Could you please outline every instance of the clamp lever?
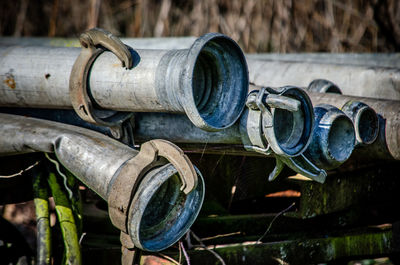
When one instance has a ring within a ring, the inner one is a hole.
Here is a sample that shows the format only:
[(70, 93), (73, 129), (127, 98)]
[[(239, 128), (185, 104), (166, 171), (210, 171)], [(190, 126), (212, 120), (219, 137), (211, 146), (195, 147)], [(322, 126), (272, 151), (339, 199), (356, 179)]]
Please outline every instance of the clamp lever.
[(132, 68), (133, 63), (132, 59), (132, 55), (127, 46), (126, 46), (116, 37), (109, 32), (98, 28), (93, 28), (81, 34), (79, 39), (82, 49), (74, 64), (70, 75), (69, 86), (70, 97), (73, 108), (80, 118), (90, 123), (104, 126), (113, 127), (120, 125), (124, 121), (132, 116), (132, 113), (110, 111), (111, 114), (106, 118), (102, 118), (96, 114), (99, 109), (97, 109), (94, 101), (89, 94), (88, 87), (88, 77), (92, 64), (99, 55), (106, 50), (108, 50), (115, 54), (122, 63), (122, 66), (128, 69)]

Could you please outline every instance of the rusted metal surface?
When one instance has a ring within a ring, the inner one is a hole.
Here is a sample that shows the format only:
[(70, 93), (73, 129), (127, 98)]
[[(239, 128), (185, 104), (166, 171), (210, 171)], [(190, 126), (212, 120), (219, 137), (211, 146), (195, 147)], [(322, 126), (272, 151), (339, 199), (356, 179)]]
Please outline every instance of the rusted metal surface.
[[(237, 44), (229, 38), (221, 34), (211, 33), (198, 38), (189, 49), (179, 50), (131, 50), (133, 61), (133, 68), (129, 70), (121, 69), (119, 60), (110, 52), (105, 52), (98, 56), (91, 67), (89, 85), (90, 93), (97, 105), (106, 110), (142, 112), (163, 112), (186, 113), (190, 120), (198, 127), (208, 130), (219, 130), (230, 126), (238, 119), (244, 107), (248, 84), (248, 74), (246, 62), (243, 53)], [(75, 48), (64, 48), (4, 46), (0, 49), (0, 80), (7, 80), (7, 74), (12, 70), (16, 85), (13, 90), (3, 82), (0, 85), (0, 105), (4, 106), (23, 107), (71, 108), (68, 89), (71, 70), (80, 50)]]

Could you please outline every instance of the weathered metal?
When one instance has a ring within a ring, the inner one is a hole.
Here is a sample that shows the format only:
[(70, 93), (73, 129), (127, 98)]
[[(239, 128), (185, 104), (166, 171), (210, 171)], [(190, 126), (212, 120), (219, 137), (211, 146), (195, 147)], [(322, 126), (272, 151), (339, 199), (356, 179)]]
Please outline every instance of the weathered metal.
[[(269, 121), (261, 121), (261, 111), (255, 110), (255, 119), (248, 119), (248, 109), (242, 114), (241, 121), (230, 127), (216, 132), (206, 132), (195, 127), (185, 116), (165, 113), (136, 113), (133, 120), (134, 124), (133, 137), (138, 144), (153, 139), (165, 139), (178, 144), (188, 144), (197, 145), (200, 153), (204, 149), (204, 145), (218, 144), (219, 148), (215, 152), (223, 153), (234, 145), (245, 152), (244, 146), (248, 148), (253, 145), (249, 139), (249, 134), (251, 139), (258, 137), (262, 143), (270, 143), (273, 151), (280, 155), (289, 156), (300, 154), (307, 147), (311, 134), (313, 119), (313, 111), (311, 103), (306, 93), (301, 89), (294, 87), (285, 87), (276, 89), (268, 88), (264, 93), (260, 94), (262, 103), (272, 113), (267, 117)], [(111, 135), (110, 128), (98, 126), (83, 122), (78, 116), (71, 111), (65, 110), (14, 108), (0, 108), (0, 112), (31, 116), (65, 123), (87, 128)], [(260, 88), (252, 85), (253, 92), (250, 97), (255, 96)], [(258, 147), (262, 148), (261, 143)]]
[[(363, 97), (359, 97), (340, 95), (328, 93), (312, 93), (308, 93), (314, 102), (321, 102), (338, 106), (342, 106), (348, 102), (362, 102), (370, 107), (378, 114), (379, 122), (379, 134), (375, 141), (371, 144), (360, 149), (359, 152), (363, 152), (365, 155), (377, 158), (389, 158), (399, 160), (400, 156), (400, 101), (378, 99)], [(359, 131), (369, 134), (368, 129), (362, 129)], [(375, 122), (371, 122), (371, 126), (375, 126)], [(367, 112), (367, 118), (370, 116)]]
[(309, 83), (316, 79), (326, 79), (336, 83), (345, 95), (371, 97), (383, 99), (400, 100), (400, 68), (395, 68), (377, 67), (353, 65), (340, 65), (327, 63), (301, 62), (278, 61), (254, 59), (247, 57), (247, 61), (249, 69), (249, 81), (257, 85), (276, 87), (291, 84), (301, 87), (307, 87)]
[[(374, 67), (383, 67), (400, 68), (400, 53), (329, 53), (320, 52), (316, 53), (256, 53), (246, 54), (247, 58), (251, 59), (275, 61), (297, 62), (318, 63), (323, 63), (347, 65), (354, 65)], [(132, 47), (140, 49), (184, 49), (190, 47), (196, 39), (196, 37), (159, 37), (157, 38), (121, 38), (122, 42)], [(55, 37), (51, 38), (45, 37), (3, 37), (0, 37), (0, 45), (5, 46), (21, 45), (22, 46), (38, 46), (61, 47), (80, 47), (79, 41), (75, 38), (65, 38)]]
[[(355, 128), (356, 138), (356, 145), (364, 144), (364, 145), (373, 143), (376, 139), (378, 135), (379, 129), (379, 120), (377, 115), (375, 111), (370, 107), (364, 103), (359, 101), (349, 101), (342, 106), (340, 106), (334, 102), (330, 102), (335, 106), (341, 109), (353, 122)], [(342, 94), (341, 89), (337, 85), (330, 81), (322, 79), (317, 79), (312, 81), (306, 89), (308, 91), (312, 92), (327, 93)], [(316, 99), (312, 100), (312, 96), (310, 97), (314, 104), (323, 104), (324, 102), (319, 101)]]
[(315, 118), (312, 137), (306, 150), (300, 155), (292, 157), (280, 157), (277, 160), (277, 166), (270, 175), (270, 178), (275, 178), (280, 172), (285, 164), (295, 171), (303, 175), (320, 183), (324, 183), (327, 176), (326, 170), (337, 168), (349, 158), (353, 151), (355, 144), (355, 136), (354, 127), (351, 120), (341, 110), (331, 105), (321, 104), (314, 107)]
[[(372, 67), (379, 67), (400, 68), (400, 53), (330, 53), (319, 52), (315, 53), (267, 53), (247, 54), (246, 57), (250, 59), (274, 61), (294, 62), (326, 64), (349, 65)], [(6, 38), (2, 41), (0, 37), (0, 43), (13, 40), (15, 44), (19, 41), (12, 38)], [(23, 41), (28, 42), (28, 39)], [(36, 37), (32, 39), (35, 41)], [(50, 43), (50, 40), (46, 41)]]
[[(108, 202), (110, 217), (114, 225), (124, 232), (129, 233), (131, 240), (138, 246), (150, 251), (156, 251), (166, 248), (178, 240), (187, 230), (193, 222), (200, 210), (204, 195), (203, 181), (201, 176), (181, 150), (171, 143), (161, 140), (154, 140), (143, 144), (140, 152), (96, 132), (73, 126), (42, 120), (6, 114), (0, 114), (1, 131), (0, 144), (0, 155), (7, 155), (34, 152), (54, 152), (61, 164)], [(130, 202), (133, 195), (134, 203)]]
[[(276, 155), (291, 156), (295, 156), (301, 154), (307, 147), (311, 138), (313, 127), (314, 115), (311, 102), (305, 92), (297, 87), (289, 86), (272, 89), (272, 88), (264, 88), (251, 85), (249, 88), (250, 93), (246, 104), (248, 108), (241, 119), (240, 128), (242, 131), (242, 141), (247, 149), (254, 151), (253, 145), (257, 148), (264, 149), (263, 153), (268, 153), (270, 148)], [(271, 104), (269, 98), (275, 98), (277, 96), (280, 100), (279, 104), (274, 99)]]
[(49, 204), (48, 200), (49, 196), (48, 192), (47, 181), (44, 173), (39, 173), (34, 177), (33, 184), (34, 198), (36, 218), (37, 228), (37, 247), (36, 264), (41, 265), (47, 265), (51, 264), (51, 240), (50, 221)]
[(76, 113), (84, 120), (91, 123), (112, 127), (120, 124), (124, 121), (130, 118), (132, 114), (125, 112), (113, 112), (109, 114), (104, 118), (104, 111), (98, 108), (89, 95), (88, 83), (90, 70), (93, 63), (98, 56), (105, 51), (108, 50), (115, 54), (125, 68), (128, 69), (132, 68), (133, 61), (132, 55), (126, 46), (117, 38), (110, 33), (102, 29), (94, 28), (82, 33), (79, 39), (82, 46), (82, 49), (72, 68), (69, 83), (69, 88), (71, 103)]
[[(248, 75), (246, 62), (243, 54), (238, 45), (229, 38), (221, 34), (211, 33), (198, 38), (189, 49), (181, 50), (131, 50), (133, 61), (133, 68), (129, 70), (122, 69), (118, 60), (111, 52), (105, 52), (98, 56), (91, 68), (89, 84), (90, 94), (95, 104), (106, 110), (139, 112), (163, 112), (186, 113), (189, 118), (196, 126), (208, 130), (216, 130), (228, 127), (238, 119), (244, 107), (248, 84)], [(68, 88), (71, 70), (80, 50), (75, 48), (61, 48), (8, 46), (0, 48), (1, 57), (0, 62), (0, 105), (4, 106), (23, 107), (71, 108)], [(111, 116), (114, 112), (107, 111), (103, 113), (105, 117)]]
[(326, 104), (321, 104), (314, 107), (315, 117), (315, 125), (312, 138), (310, 144), (304, 153), (304, 155), (314, 163), (318, 167), (329, 170), (330, 169), (336, 168), (346, 161), (350, 157), (355, 145), (355, 134), (354, 127), (351, 120), (344, 113), (334, 106)]

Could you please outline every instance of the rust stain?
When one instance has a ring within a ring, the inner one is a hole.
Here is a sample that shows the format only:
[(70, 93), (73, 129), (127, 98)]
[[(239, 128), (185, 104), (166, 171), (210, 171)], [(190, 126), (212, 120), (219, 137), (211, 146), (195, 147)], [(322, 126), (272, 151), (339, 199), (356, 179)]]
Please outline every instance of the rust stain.
[(8, 78), (3, 81), (6, 85), (12, 89), (15, 89), (16, 85), (14, 78), (12, 75), (10, 75), (6, 77)]

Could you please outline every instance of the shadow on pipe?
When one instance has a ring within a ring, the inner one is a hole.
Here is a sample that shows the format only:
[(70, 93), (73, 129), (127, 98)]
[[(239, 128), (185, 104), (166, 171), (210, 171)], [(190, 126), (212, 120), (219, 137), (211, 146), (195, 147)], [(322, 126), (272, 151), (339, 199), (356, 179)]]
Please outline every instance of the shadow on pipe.
[(49, 121), (6, 114), (0, 114), (0, 156), (24, 153), (41, 152), (54, 153), (61, 164), (101, 197), (108, 202), (110, 219), (114, 225), (122, 231), (136, 247), (149, 251), (159, 251), (168, 247), (177, 241), (191, 226), (200, 210), (204, 197), (204, 182), (200, 173), (178, 147), (169, 142), (162, 140), (152, 140), (141, 145), (140, 151), (135, 150), (121, 143), (111, 139), (99, 133), (73, 126)]

